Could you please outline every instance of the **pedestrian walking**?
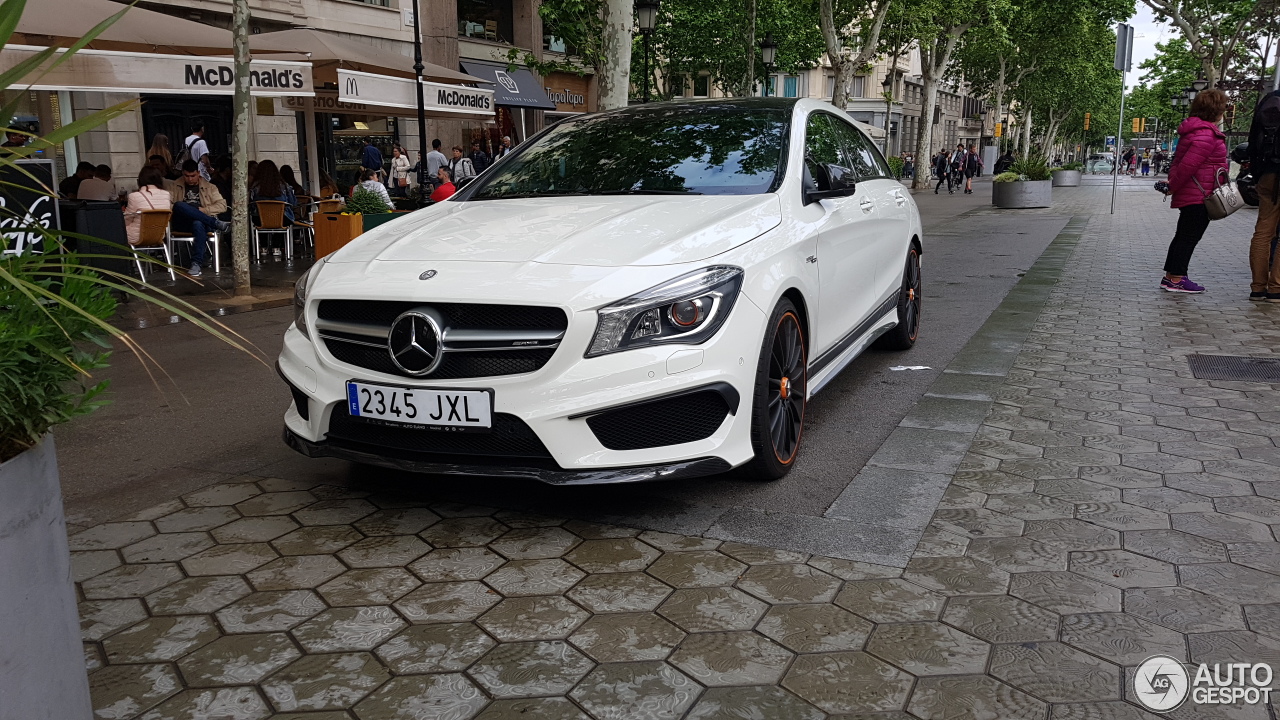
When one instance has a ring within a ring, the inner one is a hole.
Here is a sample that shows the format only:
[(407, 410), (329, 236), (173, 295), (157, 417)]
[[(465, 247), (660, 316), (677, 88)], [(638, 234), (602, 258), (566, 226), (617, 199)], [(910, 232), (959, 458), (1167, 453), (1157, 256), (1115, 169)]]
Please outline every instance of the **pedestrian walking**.
[(1218, 127), (1227, 105), (1227, 96), (1220, 90), (1212, 87), (1197, 94), (1190, 108), (1189, 117), (1178, 127), (1179, 145), (1170, 169), (1167, 194), (1172, 195), (1171, 206), (1179, 210), (1177, 229), (1169, 247), (1164, 267), (1165, 273), (1160, 285), (1165, 291), (1196, 294), (1205, 292), (1205, 288), (1187, 277), (1190, 259), (1210, 222), (1204, 200), (1216, 185), (1219, 171), (1227, 170), (1227, 160), (1225, 136)]
[(463, 155), (463, 149), (459, 146), (453, 146), (452, 150), (453, 154), (453, 159), (449, 161), (448, 168), (450, 172), (450, 176), (456, 183), (478, 174), (471, 159)]
[(391, 163), (390, 183), (391, 187), (391, 195), (395, 197), (406, 197), (408, 189), (410, 164), (408, 155), (398, 146), (393, 149), (393, 157)]
[(1151, 162), (1151, 157), (1145, 153), (1141, 161), (1141, 173), (1144, 177), (1148, 176), (1150, 170)]
[(953, 188), (951, 182), (951, 172), (949, 156), (945, 150), (940, 150), (933, 160), (933, 169), (935, 174), (938, 178), (938, 182), (935, 186), (935, 194), (939, 194), (939, 190), (943, 183), (947, 184), (949, 194), (953, 194)]
[(903, 171), (904, 179), (911, 179), (914, 177), (915, 169), (913, 156), (909, 153), (903, 155)]
[(471, 152), (468, 156), (476, 173), (481, 173), (492, 164), (492, 160), (488, 154), (482, 149), (480, 141), (473, 141), (471, 145)]
[(432, 141), (432, 150), (426, 155), (427, 171), (428, 181), (435, 187), (439, 187), (441, 182), (438, 176), (438, 171), (440, 167), (446, 167), (450, 164), (448, 159), (441, 151), (442, 142), (438, 139)]
[(973, 194), (972, 183), (973, 177), (978, 174), (980, 167), (980, 160), (978, 156), (976, 145), (970, 144), (964, 158), (965, 194)]
[(361, 161), (361, 167), (373, 171), (375, 180), (380, 178), (383, 173), (383, 157), (379, 149), (373, 145), (371, 140), (366, 139), (362, 152)]
[(1280, 302), (1280, 252), (1275, 251), (1275, 240), (1280, 232), (1280, 89), (1262, 98), (1254, 114), (1249, 136), (1250, 168), (1256, 180), (1259, 200), (1258, 215), (1250, 245), (1249, 259), (1252, 277), (1250, 299)]

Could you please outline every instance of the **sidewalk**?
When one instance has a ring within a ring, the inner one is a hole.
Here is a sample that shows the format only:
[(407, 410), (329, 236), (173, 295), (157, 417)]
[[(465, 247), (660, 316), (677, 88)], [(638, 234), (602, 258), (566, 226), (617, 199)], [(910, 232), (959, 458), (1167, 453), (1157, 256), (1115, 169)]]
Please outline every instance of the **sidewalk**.
[[(1074, 216), (1062, 233), (879, 452), (883, 492), (937, 507), (904, 568), (457, 502), (370, 485), (349, 486), (317, 472), (253, 470), (128, 518), (87, 529), (71, 537), (95, 707), (99, 718), (382, 720), (401, 718), (823, 718), (1154, 718), (1132, 703), (1132, 671), (1146, 657), (1160, 652), (1194, 662), (1280, 662), (1280, 384), (1198, 380), (1188, 370), (1187, 354), (1279, 356), (1280, 306), (1248, 303), (1247, 240), (1254, 214), (1249, 210), (1212, 225), (1192, 262), (1192, 273), (1210, 292), (1196, 297), (1161, 294), (1155, 284), (1176, 217), (1144, 181), (1124, 184), (1116, 216), (1109, 215), (1110, 183), (1055, 191), (1055, 207), (1033, 213)], [(1267, 707), (1182, 707), (1173, 718), (1270, 718)], [(830, 517), (857, 518), (878, 498), (868, 484), (827, 510)]]

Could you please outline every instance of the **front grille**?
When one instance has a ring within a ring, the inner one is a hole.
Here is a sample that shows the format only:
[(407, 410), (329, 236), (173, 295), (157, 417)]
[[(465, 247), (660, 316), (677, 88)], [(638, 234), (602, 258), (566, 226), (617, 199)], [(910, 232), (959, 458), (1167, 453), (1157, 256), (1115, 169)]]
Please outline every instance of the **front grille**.
[[(321, 325), (326, 321), (361, 325), (376, 332), (384, 329), (388, 332), (393, 321), (403, 313), (414, 308), (431, 307), (443, 320), (443, 330), (564, 333), (569, 320), (562, 310), (553, 307), (454, 303), (426, 303), (409, 301), (321, 300), (316, 311)], [(328, 351), (338, 361), (380, 373), (427, 380), (445, 380), (503, 376), (535, 372), (545, 366), (554, 354), (558, 341), (536, 340), (542, 347), (516, 348), (509, 338), (510, 349), (497, 349), (450, 346), (437, 369), (428, 376), (413, 376), (395, 367), (385, 346), (385, 336), (363, 335), (336, 329), (317, 329)]]
[(620, 408), (589, 417), (586, 422), (602, 445), (611, 450), (630, 450), (674, 445), (704, 439), (711, 436), (721, 425), (730, 409), (724, 397), (718, 391), (704, 390), (691, 393)]
[(349, 446), (359, 446), (374, 452), (387, 450), (411, 454), (414, 459), (431, 462), (473, 464), (519, 464), (554, 468), (558, 467), (541, 441), (529, 426), (515, 415), (493, 413), (493, 427), (489, 433), (438, 431), (376, 423), (352, 417), (343, 404), (335, 407), (330, 420), (328, 439)]

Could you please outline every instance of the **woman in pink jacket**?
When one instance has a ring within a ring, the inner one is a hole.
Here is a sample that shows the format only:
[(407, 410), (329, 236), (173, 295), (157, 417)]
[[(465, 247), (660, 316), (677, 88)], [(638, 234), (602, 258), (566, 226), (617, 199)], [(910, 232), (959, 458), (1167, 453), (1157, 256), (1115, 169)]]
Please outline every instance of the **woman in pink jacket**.
[(1228, 103), (1226, 94), (1217, 89), (1207, 89), (1197, 94), (1190, 108), (1190, 115), (1179, 127), (1179, 143), (1169, 172), (1168, 193), (1172, 195), (1171, 206), (1180, 212), (1175, 235), (1169, 247), (1161, 287), (1168, 292), (1203, 293), (1205, 288), (1186, 277), (1190, 258), (1210, 222), (1204, 202), (1215, 186), (1219, 170), (1227, 168), (1225, 136), (1218, 127)]

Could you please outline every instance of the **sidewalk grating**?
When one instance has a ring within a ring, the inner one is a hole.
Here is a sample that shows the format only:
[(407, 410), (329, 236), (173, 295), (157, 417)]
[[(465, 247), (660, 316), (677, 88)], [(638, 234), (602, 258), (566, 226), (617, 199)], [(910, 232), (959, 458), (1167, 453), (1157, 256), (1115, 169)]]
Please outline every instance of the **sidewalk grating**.
[(1187, 357), (1194, 378), (1212, 380), (1259, 382), (1269, 383), (1280, 382), (1280, 358), (1272, 358), (1192, 354)]

